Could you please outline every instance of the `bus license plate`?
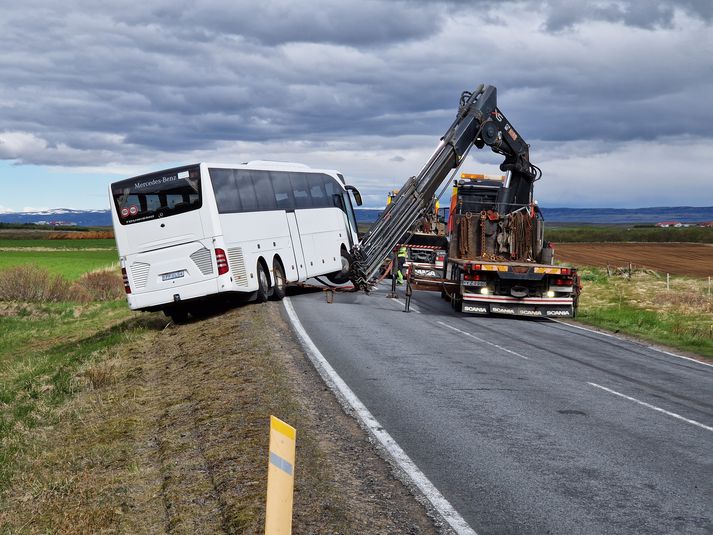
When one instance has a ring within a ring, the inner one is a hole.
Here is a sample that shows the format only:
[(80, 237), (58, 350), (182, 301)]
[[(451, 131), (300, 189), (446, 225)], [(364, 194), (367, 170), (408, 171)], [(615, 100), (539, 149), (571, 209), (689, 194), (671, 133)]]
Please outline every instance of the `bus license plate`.
[(178, 271), (167, 273), (161, 275), (162, 281), (167, 281), (176, 279), (184, 277), (185, 273), (184, 269), (180, 271)]

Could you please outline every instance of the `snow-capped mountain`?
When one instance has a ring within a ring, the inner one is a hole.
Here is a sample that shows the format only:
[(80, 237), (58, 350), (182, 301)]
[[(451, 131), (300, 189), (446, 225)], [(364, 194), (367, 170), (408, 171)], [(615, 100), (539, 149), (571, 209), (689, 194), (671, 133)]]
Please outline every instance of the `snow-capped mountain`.
[(65, 225), (90, 226), (111, 226), (111, 216), (109, 210), (81, 210), (61, 208), (47, 210), (20, 212), (0, 212), (0, 222), (7, 223)]

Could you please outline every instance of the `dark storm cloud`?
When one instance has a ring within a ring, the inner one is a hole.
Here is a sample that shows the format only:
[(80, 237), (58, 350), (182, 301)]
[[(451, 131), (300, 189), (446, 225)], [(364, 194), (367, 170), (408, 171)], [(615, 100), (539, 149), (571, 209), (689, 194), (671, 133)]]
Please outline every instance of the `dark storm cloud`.
[(713, 137), (713, 109), (704, 102), (713, 89), (711, 2), (605, 2), (553, 1), (489, 2), (366, 1), (351, 3), (321, 0), (305, 4), (284, 0), (258, 3), (217, 0), (198, 3), (183, 1), (115, 2), (99, 9), (94, 2), (83, 0), (61, 4), (36, 1), (5, 7), (0, 29), (2, 79), (0, 83), (0, 157), (31, 163), (86, 165), (145, 158), (152, 154), (206, 150), (226, 142), (308, 141), (315, 143), (366, 136), (388, 140), (413, 135), (440, 135), (454, 117), (460, 91), (483, 81), (499, 86), (502, 108), (526, 137), (552, 141), (599, 139), (618, 141), (688, 135)]
[(593, 2), (586, 0), (549, 0), (548, 7), (547, 28), (553, 30), (560, 30), (579, 23), (594, 20), (623, 23), (627, 25), (644, 28), (668, 27), (672, 24), (676, 8), (686, 11), (690, 15), (709, 21), (713, 18), (713, 4), (708, 0), (643, 1), (639, 0), (623, 0), (599, 2)]

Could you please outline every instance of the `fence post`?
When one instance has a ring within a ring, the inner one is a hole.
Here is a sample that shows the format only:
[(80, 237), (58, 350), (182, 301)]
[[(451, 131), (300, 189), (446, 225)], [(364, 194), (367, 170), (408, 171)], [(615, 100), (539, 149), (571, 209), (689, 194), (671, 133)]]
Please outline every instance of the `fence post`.
[(711, 295), (711, 276), (708, 276), (708, 293), (710, 297)]
[(666, 280), (667, 290), (670, 290), (670, 275), (668, 272), (666, 275)]

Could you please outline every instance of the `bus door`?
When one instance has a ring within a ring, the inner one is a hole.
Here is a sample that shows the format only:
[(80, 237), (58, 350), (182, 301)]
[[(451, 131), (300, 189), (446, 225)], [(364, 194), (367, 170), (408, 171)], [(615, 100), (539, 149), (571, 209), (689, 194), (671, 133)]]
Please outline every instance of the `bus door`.
[(288, 224), (294, 255), (295, 266), (298, 273), (298, 280), (303, 281), (307, 279), (307, 272), (305, 262), (304, 252), (302, 246), (299, 229), (295, 212), (292, 210), (286, 212), (286, 216)]

